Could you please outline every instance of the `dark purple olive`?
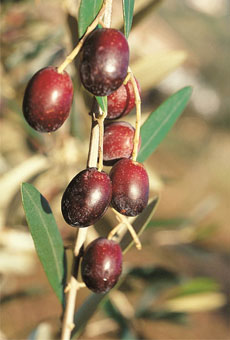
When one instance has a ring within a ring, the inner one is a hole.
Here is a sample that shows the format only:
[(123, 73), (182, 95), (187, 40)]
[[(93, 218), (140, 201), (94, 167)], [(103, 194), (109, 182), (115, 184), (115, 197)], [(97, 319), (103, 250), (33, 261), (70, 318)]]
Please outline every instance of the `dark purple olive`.
[[(133, 86), (131, 80), (129, 80), (125, 85), (123, 84), (115, 91), (108, 96), (108, 110), (106, 119), (117, 119), (127, 115), (135, 106), (135, 94)], [(140, 87), (139, 82), (135, 79), (139, 93), (140, 96)]]
[(31, 127), (40, 132), (52, 132), (58, 129), (65, 121), (69, 115), (73, 98), (73, 86), (70, 76), (65, 72), (59, 74), (55, 67), (46, 67), (37, 72), (30, 80), (25, 91), (23, 103), (23, 113), (26, 120)]
[(145, 207), (147, 206), (149, 193), (149, 182), (147, 173), (143, 165), (137, 162), (130, 159), (120, 159), (112, 168), (110, 172), (110, 176), (112, 183), (112, 197), (111, 204), (118, 212), (127, 216), (135, 216), (142, 212)]
[(109, 177), (104, 171), (99, 171), (95, 168), (87, 168), (76, 175), (71, 181), (65, 191), (63, 195), (61, 205), (63, 217), (68, 224), (75, 227), (85, 227), (93, 224), (100, 219), (107, 209), (109, 205), (111, 200), (112, 190), (112, 185)]
[(120, 87), (126, 77), (129, 63), (129, 48), (128, 43), (124, 35), (118, 30), (111, 28), (100, 28), (93, 31), (88, 37), (83, 45), (82, 50), (80, 65), (79, 67), (81, 80), (83, 85), (88, 91), (97, 96), (106, 96), (108, 95)]
[(104, 293), (110, 290), (117, 282), (122, 271), (122, 252), (119, 244), (111, 240), (104, 238), (98, 238), (88, 245), (85, 251), (82, 262), (81, 266), (81, 270), (82, 278), (86, 285), (89, 289), (96, 293)]

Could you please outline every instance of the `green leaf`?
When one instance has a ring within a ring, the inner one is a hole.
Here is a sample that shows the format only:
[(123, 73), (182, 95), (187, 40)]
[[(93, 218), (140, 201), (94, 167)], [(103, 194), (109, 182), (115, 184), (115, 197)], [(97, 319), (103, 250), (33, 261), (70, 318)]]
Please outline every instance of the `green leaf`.
[[(159, 198), (157, 197), (156, 196), (144, 210), (132, 223), (132, 225), (138, 235), (139, 236), (140, 236), (147, 226), (151, 219), (156, 209), (156, 208)], [(133, 239), (128, 230), (120, 242), (120, 243), (123, 253), (126, 253), (129, 249), (134, 243)]]
[(79, 38), (81, 38), (84, 34), (86, 32), (87, 28), (93, 21), (97, 15), (100, 10), (103, 3), (103, 0), (81, 0), (78, 17), (78, 28)]
[(166, 229), (173, 229), (182, 228), (187, 226), (192, 223), (192, 220), (188, 218), (184, 217), (175, 217), (177, 218), (163, 219), (155, 219), (151, 221), (150, 222), (147, 227), (148, 228), (152, 228), (161, 229), (159, 228)]
[(55, 293), (62, 304), (64, 305), (64, 294), (65, 272), (65, 254), (62, 239), (50, 207), (47, 201), (34, 186), (28, 183), (23, 183), (21, 188), (23, 205), (26, 217), (29, 227), (35, 246), (38, 255), (48, 279)]
[(107, 96), (102, 96), (104, 97), (98, 96), (96, 96), (96, 99), (103, 112), (107, 112)]
[[(139, 26), (141, 22), (146, 20), (148, 16), (150, 16), (153, 12), (160, 4), (163, 0), (144, 0), (140, 1), (137, 1), (137, 5), (135, 9), (133, 19), (132, 28)], [(123, 24), (123, 20), (119, 20), (119, 26), (118, 24), (119, 30), (122, 30), (124, 25)], [(123, 0), (125, 1), (127, 0)]]
[(127, 40), (129, 35), (131, 29), (133, 17), (134, 3), (136, 1), (132, 0), (123, 0), (123, 9), (124, 27), (124, 33)]
[(219, 286), (217, 282), (212, 279), (204, 277), (200, 277), (188, 281), (179, 286), (175, 291), (173, 297), (179, 297), (196, 294), (200, 294), (208, 292), (213, 292), (218, 291), (220, 287)]
[(141, 134), (142, 144), (137, 159), (140, 162), (144, 162), (157, 147), (165, 137), (176, 121), (177, 119), (183, 111), (191, 95), (192, 91), (192, 87), (185, 87), (173, 95), (162, 104), (161, 104), (159, 108), (150, 115), (144, 123), (141, 128)]

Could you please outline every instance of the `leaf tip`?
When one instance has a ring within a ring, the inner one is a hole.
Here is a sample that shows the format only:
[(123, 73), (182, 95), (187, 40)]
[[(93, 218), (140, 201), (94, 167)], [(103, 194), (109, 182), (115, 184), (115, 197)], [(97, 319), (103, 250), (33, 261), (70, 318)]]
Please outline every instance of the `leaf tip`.
[(185, 87), (184, 86), (184, 90), (186, 90), (189, 96), (190, 97), (193, 91), (193, 87), (190, 85)]
[(21, 195), (23, 195), (23, 192), (25, 187), (27, 183), (26, 182), (22, 182), (20, 186)]

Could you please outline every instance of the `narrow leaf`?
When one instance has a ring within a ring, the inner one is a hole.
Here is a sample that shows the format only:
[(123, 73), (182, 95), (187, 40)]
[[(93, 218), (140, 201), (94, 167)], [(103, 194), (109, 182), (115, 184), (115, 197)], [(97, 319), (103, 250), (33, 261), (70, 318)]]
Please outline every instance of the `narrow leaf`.
[[(156, 8), (157, 7), (158, 7), (163, 0), (142, 0), (140, 1), (136, 1), (135, 5), (133, 21), (132, 26), (132, 28), (139, 26), (141, 22), (146, 20), (148, 16), (150, 16)], [(121, 18), (116, 18), (116, 26), (119, 27), (120, 30), (122, 30), (124, 25), (123, 22), (124, 22), (123, 17)], [(127, 0), (123, 0), (125, 1)]]
[(55, 293), (62, 304), (64, 304), (64, 295), (63, 291), (65, 275), (65, 260), (64, 249), (62, 239), (49, 205), (47, 201), (34, 186), (28, 183), (22, 183), (22, 201), (30, 231), (34, 242), (37, 253), (50, 283)]
[(133, 17), (134, 5), (135, 0), (123, 0), (123, 9), (124, 27), (124, 33), (127, 40), (131, 29)]
[(151, 221), (150, 222), (147, 227), (147, 228), (166, 229), (179, 229), (187, 226), (192, 223), (192, 220), (188, 218), (184, 217), (175, 217), (177, 218), (163, 219), (155, 219)]
[(79, 38), (81, 38), (84, 34), (86, 32), (87, 28), (93, 21), (97, 15), (101, 8), (103, 1), (104, 0), (81, 0), (78, 17), (78, 28)]
[(96, 99), (103, 112), (107, 112), (107, 96), (102, 96), (104, 97), (98, 96), (96, 96)]
[(205, 293), (218, 291), (220, 287), (219, 286), (216, 281), (212, 279), (204, 277), (200, 277), (185, 282), (176, 289), (173, 295), (173, 297), (180, 297), (189, 295)]
[(192, 91), (191, 87), (185, 87), (173, 95), (162, 104), (161, 104), (159, 108), (150, 115), (144, 123), (141, 128), (141, 135), (142, 143), (141, 148), (139, 152), (137, 160), (140, 162), (144, 162), (151, 154), (157, 147), (165, 137), (180, 115), (183, 111), (191, 95)]

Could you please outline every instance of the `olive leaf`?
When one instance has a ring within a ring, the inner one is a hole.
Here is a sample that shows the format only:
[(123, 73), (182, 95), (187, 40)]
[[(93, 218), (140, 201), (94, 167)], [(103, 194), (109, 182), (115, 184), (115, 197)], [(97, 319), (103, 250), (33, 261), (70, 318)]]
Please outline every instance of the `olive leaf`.
[(52, 212), (47, 201), (34, 186), (28, 183), (23, 183), (21, 190), (23, 206), (28, 224), (35, 246), (39, 258), (49, 281), (55, 293), (63, 306), (64, 304), (64, 295), (65, 273), (65, 255), (63, 243), (61, 236)]
[(124, 33), (127, 40), (131, 29), (133, 17), (134, 5), (135, 0), (123, 0), (122, 5), (123, 5), (123, 9), (124, 27)]
[(93, 21), (96, 17), (101, 8), (102, 4), (103, 4), (103, 0), (81, 0), (78, 17), (78, 30), (79, 38), (81, 38), (84, 34), (86, 31), (88, 27)]
[(180, 90), (167, 99), (164, 103), (160, 105), (158, 109), (151, 113), (151, 115), (149, 116), (141, 127), (141, 138), (142, 142), (141, 147), (137, 159), (140, 162), (144, 162), (158, 146), (165, 137), (183, 111), (190, 97), (193, 89), (189, 86)]

